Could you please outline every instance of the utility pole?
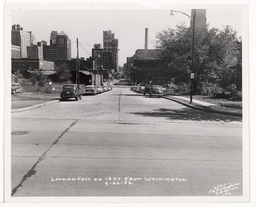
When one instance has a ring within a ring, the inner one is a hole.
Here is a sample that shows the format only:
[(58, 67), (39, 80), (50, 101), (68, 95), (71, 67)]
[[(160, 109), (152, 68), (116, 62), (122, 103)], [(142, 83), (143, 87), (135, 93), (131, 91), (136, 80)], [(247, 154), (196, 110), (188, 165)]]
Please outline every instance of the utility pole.
[(195, 28), (195, 22), (196, 14), (196, 10), (194, 10), (194, 14), (192, 18), (193, 23), (192, 34), (192, 59), (191, 74), (191, 87), (190, 102), (189, 102), (191, 105), (192, 101), (193, 93), (194, 77), (195, 79), (194, 75), (195, 77), (194, 64), (194, 44)]
[(170, 16), (171, 14), (171, 16), (175, 15), (172, 13), (177, 12), (187, 16), (191, 20), (192, 24), (192, 43), (191, 48), (192, 46), (191, 53), (192, 58), (191, 71), (190, 77), (191, 83), (190, 96), (190, 100), (189, 104), (193, 103), (192, 102), (193, 92), (194, 79), (195, 77), (194, 62), (194, 45), (195, 29), (195, 24), (196, 14), (196, 10), (195, 8), (193, 15), (194, 16), (189, 16), (188, 14), (184, 13), (185, 12), (171, 10)]
[(76, 66), (76, 83), (78, 86), (78, 90), (80, 88), (79, 83), (80, 85), (80, 80), (79, 76), (80, 66), (79, 58), (78, 43), (78, 37), (77, 40), (77, 51)]

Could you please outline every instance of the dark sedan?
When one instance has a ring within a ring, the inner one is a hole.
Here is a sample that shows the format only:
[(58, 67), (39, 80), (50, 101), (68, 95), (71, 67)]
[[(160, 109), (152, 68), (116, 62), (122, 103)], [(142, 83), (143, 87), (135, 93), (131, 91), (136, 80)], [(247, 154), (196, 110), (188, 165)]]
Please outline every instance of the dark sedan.
[(76, 100), (80, 99), (81, 101), (81, 93), (78, 87), (78, 85), (74, 84), (66, 84), (68, 85), (64, 85), (63, 88), (63, 89), (60, 96), (61, 96), (61, 100), (67, 100), (73, 98)]
[(144, 95), (149, 94), (150, 97), (155, 96), (163, 97), (163, 90), (162, 86), (156, 85), (149, 85), (147, 86), (146, 86), (144, 91)]

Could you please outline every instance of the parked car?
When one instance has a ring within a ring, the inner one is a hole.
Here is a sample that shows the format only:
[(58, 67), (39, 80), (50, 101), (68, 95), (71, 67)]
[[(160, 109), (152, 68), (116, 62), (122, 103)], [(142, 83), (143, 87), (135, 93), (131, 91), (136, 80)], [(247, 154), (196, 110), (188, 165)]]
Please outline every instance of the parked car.
[(76, 100), (80, 99), (81, 101), (81, 96), (82, 94), (80, 90), (79, 88), (78, 90), (78, 85), (74, 84), (66, 84), (65, 86), (64, 84), (62, 91), (60, 95), (62, 101), (63, 100), (67, 100), (73, 98)]
[(96, 86), (92, 85), (87, 85), (84, 90), (84, 94), (82, 95), (88, 95), (89, 94), (96, 95), (98, 93), (97, 88)]
[(142, 93), (143, 93), (145, 89), (145, 85), (139, 85), (138, 90), (137, 88), (137, 92)]
[(104, 93), (105, 92), (109, 91), (108, 90), (108, 87), (107, 86), (103, 86)]
[(145, 94), (143, 95), (150, 94), (151, 88), (152, 86), (151, 85), (147, 85), (147, 87), (146, 85), (143, 93)]
[(131, 88), (132, 91), (134, 91), (136, 87), (135, 85), (132, 85)]
[(11, 92), (12, 94), (21, 93), (23, 90), (19, 83), (12, 83), (11, 86)]
[(107, 87), (109, 92), (110, 91), (112, 90), (112, 86), (108, 85)]
[(150, 97), (155, 96), (163, 97), (163, 90), (162, 86), (156, 85), (152, 85), (150, 89), (150, 94), (149, 92)]
[(103, 93), (104, 91), (103, 87), (101, 86), (97, 86), (97, 92), (99, 93)]

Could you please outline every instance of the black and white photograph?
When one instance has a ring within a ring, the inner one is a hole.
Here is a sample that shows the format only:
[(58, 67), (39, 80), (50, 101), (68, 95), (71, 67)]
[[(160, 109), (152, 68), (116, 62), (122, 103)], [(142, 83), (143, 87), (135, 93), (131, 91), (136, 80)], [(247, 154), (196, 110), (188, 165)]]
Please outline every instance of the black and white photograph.
[(248, 49), (248, 6), (241, 4), (220, 5), (216, 4), (163, 4), (157, 9), (143, 5), (122, 4), (37, 4), (6, 4), (5, 12), (5, 66), (8, 88), (4, 97), (10, 103), (5, 106), (5, 196), (7, 201), (45, 202), (58, 200), (87, 202), (92, 201), (122, 201), (155, 202), (158, 198), (167, 202), (188, 202), (193, 200), (199, 202), (249, 202), (249, 153), (248, 88), (249, 78)]

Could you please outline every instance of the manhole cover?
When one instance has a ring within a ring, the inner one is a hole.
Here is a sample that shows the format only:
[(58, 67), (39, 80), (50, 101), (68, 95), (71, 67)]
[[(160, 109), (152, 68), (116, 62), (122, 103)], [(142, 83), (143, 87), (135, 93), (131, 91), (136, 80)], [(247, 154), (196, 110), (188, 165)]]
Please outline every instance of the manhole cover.
[(10, 134), (12, 135), (24, 135), (28, 133), (27, 131), (15, 131)]

